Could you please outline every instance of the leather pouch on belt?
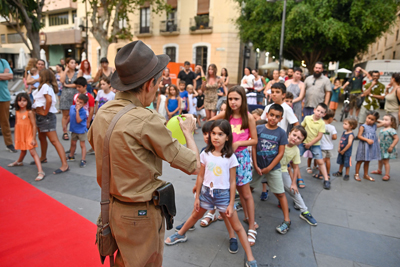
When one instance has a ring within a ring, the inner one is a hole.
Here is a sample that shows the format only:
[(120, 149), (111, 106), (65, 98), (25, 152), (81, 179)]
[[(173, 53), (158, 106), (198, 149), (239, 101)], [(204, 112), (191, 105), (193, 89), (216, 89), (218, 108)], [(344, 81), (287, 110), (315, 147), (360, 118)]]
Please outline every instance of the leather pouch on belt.
[(102, 222), (101, 213), (97, 221), (96, 243), (100, 254), (101, 262), (103, 264), (106, 257), (107, 256), (112, 256), (118, 248), (114, 237), (112, 236), (111, 229), (108, 223), (104, 226)]
[(174, 188), (172, 184), (168, 182), (164, 185), (156, 189), (153, 194), (153, 201), (155, 205), (160, 207), (162, 211), (165, 218), (166, 218), (167, 230), (169, 230), (173, 228), (174, 216), (176, 215), (175, 196), (174, 192)]

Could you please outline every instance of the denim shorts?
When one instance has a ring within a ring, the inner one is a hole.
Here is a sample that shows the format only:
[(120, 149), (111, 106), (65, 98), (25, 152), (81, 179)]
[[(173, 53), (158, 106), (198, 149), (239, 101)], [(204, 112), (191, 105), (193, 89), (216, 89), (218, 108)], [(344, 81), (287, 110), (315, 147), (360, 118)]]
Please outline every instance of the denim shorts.
[(203, 185), (201, 189), (201, 193), (199, 198), (200, 200), (200, 204), (201, 208), (208, 210), (213, 210), (215, 206), (218, 211), (223, 212), (225, 212), (230, 202), (230, 189), (211, 189), (208, 187)]
[[(309, 148), (313, 156), (313, 160), (314, 159), (318, 160), (323, 158), (322, 155), (322, 151), (320, 147), (320, 145), (314, 145)], [(303, 143), (299, 145), (300, 153), (301, 157), (307, 149), (304, 147), (304, 143)]]
[(342, 165), (344, 165), (344, 167), (348, 168), (352, 166), (351, 161), (351, 156), (349, 156), (343, 155), (339, 153), (337, 159), (337, 164)]

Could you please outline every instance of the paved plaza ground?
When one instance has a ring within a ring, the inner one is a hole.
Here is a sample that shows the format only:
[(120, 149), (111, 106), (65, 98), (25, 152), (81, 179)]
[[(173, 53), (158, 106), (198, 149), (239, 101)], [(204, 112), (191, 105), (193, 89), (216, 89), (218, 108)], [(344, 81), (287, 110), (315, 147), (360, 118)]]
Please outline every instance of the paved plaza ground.
[[(293, 208), (293, 203), (289, 199), (290, 213), (292, 224), (290, 231), (285, 235), (281, 235), (275, 231), (275, 227), (283, 221), (282, 212), (277, 207), (278, 201), (272, 194), (266, 202), (260, 201), (261, 188), (257, 188), (253, 194), (256, 208), (256, 221), (260, 225), (256, 244), (252, 249), (259, 266), (317, 266), (321, 267), (334, 266), (346, 267), (351, 266), (400, 266), (400, 176), (400, 159), (390, 160), (392, 179), (388, 182), (383, 182), (380, 175), (374, 175), (376, 182), (364, 180), (358, 182), (353, 179), (354, 167), (352, 167), (349, 181), (345, 181), (341, 178), (332, 177), (332, 187), (330, 191), (322, 189), (322, 181), (311, 177), (306, 171), (306, 159), (302, 157), (301, 172), (307, 186), (300, 191), (312, 214), (318, 222), (318, 226), (312, 227), (298, 217), (300, 212)], [(6, 152), (2, 136), (0, 136), (0, 165), (70, 208), (94, 223), (100, 211), (100, 189), (96, 182), (95, 163), (95, 155), (87, 155), (87, 167), (83, 169), (79, 168), (79, 161), (70, 163), (70, 171), (59, 176), (51, 173), (60, 166), (59, 158), (54, 148), (49, 144), (48, 162), (42, 166), (47, 175), (42, 182), (34, 182), (37, 170), (35, 166), (30, 166), (31, 157), (27, 156), (24, 161), (25, 167), (8, 168), (7, 164), (17, 159), (19, 155)], [(164, 248), (164, 267), (197, 266), (243, 266), (246, 259), (241, 245), (237, 254), (228, 253), (229, 238), (223, 222), (217, 222), (204, 229), (197, 222), (195, 231), (188, 232), (188, 242)], [(177, 214), (175, 222), (175, 226), (183, 222), (191, 213), (194, 201), (191, 191), (197, 176), (189, 176), (163, 163), (163, 179), (173, 183), (176, 191)], [(194, 137), (199, 148), (204, 147), (201, 131)], [(333, 152), (331, 173), (337, 171), (336, 152)], [(341, 122), (335, 122), (339, 140), (343, 130)], [(61, 115), (57, 114), (59, 138), (61, 136)], [(376, 169), (378, 161), (370, 163), (370, 171)], [(65, 149), (69, 150), (69, 142), (61, 140)], [(354, 141), (353, 157), (359, 141)], [(243, 212), (239, 211), (239, 217), (243, 220)], [(173, 231), (167, 231), (166, 236), (172, 235)], [(338, 139), (333, 150), (337, 151)], [(80, 148), (76, 158), (80, 159)]]

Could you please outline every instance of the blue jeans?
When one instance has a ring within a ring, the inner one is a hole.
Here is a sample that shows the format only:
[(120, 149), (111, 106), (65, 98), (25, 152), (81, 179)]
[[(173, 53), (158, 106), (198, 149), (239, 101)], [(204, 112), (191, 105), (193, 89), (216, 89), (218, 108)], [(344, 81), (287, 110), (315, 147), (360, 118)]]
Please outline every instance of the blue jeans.
[(303, 121), (306, 115), (307, 116), (314, 114), (314, 108), (312, 107), (304, 107), (303, 112)]
[(213, 210), (215, 206), (218, 211), (223, 212), (225, 212), (230, 202), (230, 189), (210, 189), (209, 187), (202, 185), (201, 192), (199, 199), (200, 199), (200, 204), (201, 208), (208, 210)]
[[(320, 146), (321, 145), (313, 145), (307, 150), (310, 150), (312, 154), (314, 159), (322, 159), (322, 152)], [(307, 149), (304, 147), (304, 143), (303, 143), (299, 145), (300, 153), (301, 157)]]

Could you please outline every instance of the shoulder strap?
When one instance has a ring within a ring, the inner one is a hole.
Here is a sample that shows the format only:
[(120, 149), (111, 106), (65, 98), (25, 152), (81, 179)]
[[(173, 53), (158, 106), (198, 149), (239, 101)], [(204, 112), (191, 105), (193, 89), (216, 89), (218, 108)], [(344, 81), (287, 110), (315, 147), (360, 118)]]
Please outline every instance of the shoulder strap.
[(104, 225), (108, 224), (109, 220), (110, 188), (110, 164), (109, 147), (109, 143), (111, 135), (116, 124), (121, 117), (126, 113), (137, 106), (132, 103), (126, 106), (115, 115), (110, 124), (107, 130), (104, 140), (103, 148), (102, 169), (101, 195), (101, 213), (103, 226)]

